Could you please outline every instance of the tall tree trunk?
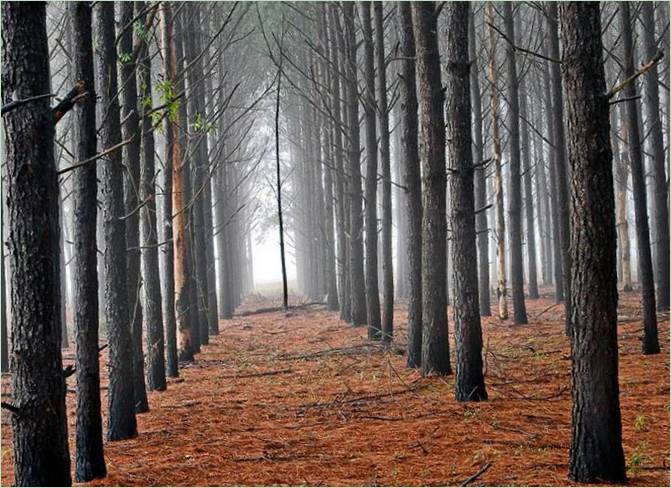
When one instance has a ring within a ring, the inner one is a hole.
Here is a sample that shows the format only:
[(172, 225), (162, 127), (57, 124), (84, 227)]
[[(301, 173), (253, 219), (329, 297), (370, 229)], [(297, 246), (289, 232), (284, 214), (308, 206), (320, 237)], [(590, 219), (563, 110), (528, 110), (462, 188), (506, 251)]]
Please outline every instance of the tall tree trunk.
[[(617, 125), (616, 111), (611, 109), (611, 142), (613, 149), (616, 195), (616, 220), (621, 273), (620, 277), (623, 287), (623, 291), (632, 291), (631, 248), (629, 233), (629, 224), (627, 216), (627, 184), (629, 176), (629, 158), (627, 149), (628, 143), (627, 132), (622, 124), (624, 116), (620, 117), (620, 129)], [(622, 144), (618, 142), (618, 137), (622, 137)], [(620, 113), (624, 112), (620, 104)]]
[(347, 321), (351, 320), (349, 281), (349, 263), (347, 249), (347, 230), (348, 214), (347, 203), (348, 199), (345, 189), (347, 179), (343, 159), (343, 138), (346, 128), (343, 115), (341, 93), (342, 71), (341, 73), (342, 57), (345, 53), (344, 41), (337, 10), (335, 4), (330, 4), (329, 9), (329, 36), (331, 43), (330, 55), (332, 59), (328, 66), (332, 69), (331, 78), (331, 88), (332, 96), (331, 100), (334, 123), (334, 153), (336, 170), (335, 175), (337, 254), (337, 267), (340, 313), (340, 318)]
[(367, 316), (366, 297), (364, 282), (363, 244), (362, 239), (363, 223), (360, 161), (360, 145), (357, 73), (356, 69), (357, 63), (356, 54), (357, 50), (353, 4), (345, 1), (342, 5), (344, 17), (344, 24), (346, 39), (346, 71), (348, 125), (349, 137), (348, 153), (350, 180), (349, 190), (350, 224), (350, 273), (351, 321), (354, 326), (365, 324)]
[(365, 147), (366, 151), (365, 202), (365, 277), (368, 331), (368, 338), (377, 340), (381, 338), (381, 325), (378, 280), (377, 231), (377, 166), (376, 106), (375, 91), (375, 74), (373, 40), (371, 21), (370, 1), (363, 1), (358, 3), (362, 30), (364, 54), (363, 58), (364, 66), (363, 70), (364, 89), (363, 102), (366, 133)]
[(412, 12), (416, 49), (417, 77), (419, 88), (420, 152), (424, 193), (422, 228), (422, 323), (423, 327), (422, 350), (422, 374), (451, 374), (449, 349), (446, 295), (447, 291), (446, 268), (446, 224), (445, 137), (443, 107), (444, 95), (441, 82), (441, 74), (437, 35), (436, 6), (434, 2), (417, 2), (412, 4)]
[[(5, 114), (3, 118), (8, 196), (9, 228), (9, 258), (11, 274), (11, 324), (10, 369), (12, 373), (12, 403), (19, 411), (11, 416), (14, 462), (14, 480), (16, 486), (69, 486), (71, 482), (65, 403), (65, 381), (62, 373), (59, 250), (59, 192), (53, 151), (54, 141), (54, 118), (47, 99), (42, 99)], [(2, 7), (2, 82), (4, 91), (19, 100), (49, 92), (49, 56), (47, 40), (45, 3), (3, 2)]]
[[(128, 28), (119, 34), (119, 56), (130, 56), (131, 60), (121, 63), (119, 73), (122, 90), (121, 119), (125, 121), (122, 126), (122, 136), (124, 140), (133, 139), (123, 149), (123, 159), (126, 169), (124, 173), (124, 193), (126, 244), (128, 249), (127, 264), (128, 300), (132, 341), (133, 380), (136, 412), (140, 414), (149, 410), (144, 379), (144, 355), (142, 341), (143, 318), (141, 296), (141, 251), (139, 247), (139, 213), (136, 209), (140, 203), (139, 192), (141, 139), (138, 135), (140, 128), (139, 122), (136, 71), (136, 61), (133, 57), (133, 29)], [(121, 27), (132, 23), (134, 16), (133, 1), (119, 3)]]
[[(644, 336), (642, 349), (644, 354), (654, 354), (660, 352), (658, 338), (655, 298), (655, 292), (648, 220), (646, 187), (642, 157), (642, 150), (637, 112), (636, 91), (635, 83), (631, 82), (626, 85), (623, 94), (626, 99), (625, 103), (629, 144), (629, 153), (631, 168), (636, 230), (638, 248), (639, 272), (641, 287), (643, 314)], [(626, 2), (619, 2), (620, 18), (620, 23), (623, 45), (623, 76), (625, 79), (634, 74), (632, 27), (630, 13), (630, 4)]]
[(457, 365), (455, 395), (457, 401), (478, 401), (487, 399), (483, 373), (482, 350), (482, 337), (478, 298), (478, 283), (477, 256), (474, 193), (474, 174), (471, 133), (470, 76), (468, 22), (470, 6), (465, 2), (446, 3), (446, 92), (447, 146), (451, 205), (451, 229), (453, 249), (454, 306)]
[[(509, 175), (508, 218), (509, 242), (511, 262), (510, 273), (514, 320), (516, 324), (527, 324), (527, 318), (524, 295), (524, 276), (522, 246), (521, 183), (520, 158), (520, 129), (519, 86), (514, 48), (508, 43), (506, 50), (507, 84), (508, 89), (507, 96), (509, 105), (510, 115), (508, 123), (510, 128), (509, 149), (510, 147)], [(505, 30), (508, 39), (515, 40), (514, 22), (511, 3), (506, 1), (503, 5)]]
[(475, 217), (476, 221), (477, 256), (478, 266), (478, 285), (480, 316), (491, 316), (490, 292), (489, 261), (488, 243), (489, 235), (487, 212), (483, 210), (487, 204), (486, 171), (484, 164), (484, 157), (482, 99), (479, 82), (479, 73), (477, 57), (474, 12), (469, 15), (469, 57), (472, 61), (470, 72), (470, 95), (473, 114), (473, 151), (475, 171), (475, 208), (478, 212)]
[[(161, 254), (162, 310), (166, 343), (166, 373), (168, 377), (178, 377), (178, 367), (177, 328), (175, 306), (175, 270), (174, 266), (175, 248), (173, 225), (173, 185), (174, 157), (175, 153), (181, 154), (179, 146), (178, 130), (173, 127), (172, 120), (163, 122), (169, 125), (165, 138), (165, 156), (163, 176), (163, 197), (162, 201), (163, 219), (162, 225), (163, 231), (163, 244), (160, 250)], [(175, 73), (176, 56), (174, 46), (173, 21), (171, 9), (169, 4), (165, 3), (160, 5), (161, 45), (166, 79)], [(174, 119), (172, 112), (170, 116)]]
[(389, 112), (387, 96), (387, 83), (384, 44), (383, 2), (373, 2), (375, 46), (377, 77), (377, 87), (378, 111), (380, 138), (380, 159), (382, 178), (382, 196), (381, 200), (382, 208), (382, 292), (383, 296), (382, 313), (382, 338), (385, 343), (391, 342), (393, 334), (394, 283), (393, 278), (392, 245), (391, 159), (390, 154), (389, 119)]
[[(149, 390), (166, 390), (165, 346), (159, 268), (156, 202), (154, 140), (151, 118), (148, 111), (152, 110), (151, 63), (149, 53), (149, 42), (140, 38), (141, 45), (140, 50), (141, 55), (138, 60), (138, 82), (140, 89), (142, 114), (141, 137), (141, 162), (139, 192), (141, 202), (147, 202), (140, 210), (140, 233), (142, 286), (144, 302), (144, 320), (146, 324), (146, 379)], [(137, 10), (144, 9), (147, 4), (138, 1)], [(140, 16), (141, 24), (146, 25), (146, 13)], [(174, 312), (173, 314), (173, 331), (174, 329)]]
[[(172, 142), (168, 148), (172, 159), (172, 172), (171, 213), (166, 214), (166, 219), (172, 219), (172, 226), (174, 257), (173, 267), (174, 271), (175, 295), (174, 305), (177, 330), (177, 355), (179, 360), (193, 360), (193, 355), (191, 327), (188, 315), (189, 297), (187, 288), (188, 274), (187, 238), (185, 201), (184, 196), (185, 188), (183, 180), (184, 166), (182, 156), (179, 125), (176, 114), (171, 114), (167, 122), (169, 135), (166, 140)], [(164, 2), (161, 12), (161, 20), (163, 25), (164, 57), (166, 79), (175, 91), (177, 56), (175, 42), (173, 16), (171, 6)]]
[[(74, 321), (76, 344), (76, 372), (77, 394), (76, 435), (76, 458), (75, 477), (77, 481), (84, 482), (107, 476), (104, 457), (100, 388), (98, 295), (96, 234), (97, 198), (96, 165), (88, 165), (75, 170), (73, 174), (73, 192), (74, 256), (73, 271), (76, 278), (74, 282)], [(97, 151), (96, 120), (96, 96), (94, 82), (94, 69), (92, 35), (92, 8), (86, 1), (67, 4), (72, 20), (72, 33), (73, 79), (85, 81), (89, 96), (73, 108), (75, 156), (78, 160), (83, 161), (95, 155)]]
[[(126, 269), (127, 248), (124, 222), (121, 218), (124, 212), (122, 155), (118, 150), (101, 159), (102, 171), (101, 185), (103, 198), (103, 226), (105, 246), (104, 262), (105, 266), (105, 316), (108, 327), (109, 359), (108, 429), (106, 437), (110, 440), (119, 440), (131, 438), (137, 435), (134, 394), (132, 341), (129, 320), (129, 310)], [(121, 143), (120, 111), (117, 97), (118, 89), (116, 64), (114, 4), (110, 2), (96, 4), (96, 37), (98, 45), (98, 72), (101, 118), (103, 122), (100, 132), (101, 149), (105, 150)]]
[(405, 183), (405, 212), (407, 216), (407, 236), (405, 249), (399, 249), (399, 253), (406, 252), (408, 264), (407, 284), (408, 288), (408, 348), (407, 368), (415, 368), (421, 366), (422, 350), (422, 217), (421, 171), (418, 148), (418, 107), (415, 70), (415, 42), (413, 29), (411, 4), (407, 2), (401, 2), (396, 5), (399, 29), (400, 47), (400, 69), (397, 75), (400, 80), (399, 86), (401, 107), (401, 140), (399, 158), (403, 167), (403, 179)]
[(529, 131), (526, 121), (530, 120), (529, 113), (527, 109), (527, 96), (525, 78), (520, 79), (520, 112), (523, 122), (521, 129), (521, 149), (523, 164), (524, 203), (526, 224), (528, 271), (528, 296), (532, 299), (539, 299), (536, 256), (536, 240), (534, 222), (533, 183), (534, 165), (532, 164)]
[[(571, 296), (570, 289), (570, 271), (571, 267), (569, 250), (570, 232), (568, 190), (568, 179), (566, 165), (566, 143), (564, 133), (564, 123), (562, 89), (562, 81), (560, 73), (560, 65), (554, 62), (550, 66), (550, 81), (554, 121), (553, 125), (554, 131), (554, 179), (556, 183), (557, 211), (559, 230), (558, 236), (561, 247), (561, 274), (563, 282), (563, 296), (566, 297), (565, 304), (565, 333), (570, 336), (569, 322), (571, 301), (567, 298)], [(556, 59), (560, 58), (558, 29), (557, 24), (557, 2), (547, 2), (548, 20), (550, 43), (549, 53), (551, 58)], [(558, 260), (560, 256), (556, 254), (554, 259)]]
[[(490, 112), (492, 127), (493, 155), (495, 174), (495, 194), (497, 258), (497, 282), (498, 318), (505, 321), (508, 317), (505, 248), (505, 222), (504, 209), (501, 142), (499, 132), (497, 65), (496, 56), (497, 34), (491, 25), (488, 30), (489, 53), (488, 72), (488, 78), (490, 90)], [(487, 21), (493, 26), (495, 21), (492, 3), (488, 2), (485, 7), (485, 14)]]
[[(670, 267), (668, 195), (668, 185), (665, 167), (665, 157), (663, 131), (660, 115), (658, 69), (656, 65), (645, 73), (645, 94), (644, 98), (649, 126), (649, 147), (651, 154), (654, 191), (654, 218), (656, 233), (656, 273), (657, 292), (656, 301), (657, 309), (663, 311), (669, 310), (669, 271)], [(652, 2), (641, 2), (641, 16), (643, 45), (646, 61), (654, 57), (657, 50), (657, 44), (655, 35), (654, 6)]]
[[(1, 301), (0, 310), (0, 328), (1, 332), (0, 353), (1, 357), (0, 366), (0, 373), (7, 373), (9, 370), (9, 356), (8, 351), (9, 347), (7, 317), (5, 273), (5, 261), (4, 252), (0, 250), (0, 297)], [(4, 225), (0, 225), (2, 237), (0, 241), (4, 247), (5, 242), (4, 235)], [(0, 204), (0, 222), (3, 222), (4, 205)]]
[(616, 240), (611, 149), (609, 141), (609, 110), (603, 66), (599, 3), (573, 2), (559, 5), (564, 53), (562, 68), (567, 121), (568, 159), (571, 170), (571, 296), (570, 319), (572, 359), (572, 436), (568, 477), (575, 481), (591, 483), (599, 481), (621, 483), (626, 481), (624, 457), (622, 447), (618, 381), (617, 314)]

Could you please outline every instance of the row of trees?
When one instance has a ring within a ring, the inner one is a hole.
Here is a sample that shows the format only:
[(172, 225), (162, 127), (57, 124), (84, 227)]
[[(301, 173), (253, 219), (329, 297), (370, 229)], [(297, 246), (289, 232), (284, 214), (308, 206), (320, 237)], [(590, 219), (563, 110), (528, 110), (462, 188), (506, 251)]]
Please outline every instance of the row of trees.
[[(262, 154), (250, 143), (255, 109), (268, 90), (263, 87), (265, 73), (253, 48), (241, 42), (253, 29), (249, 6), (126, 2), (52, 4), (9, 2), (2, 5), (4, 106), (2, 113), (8, 161), (4, 172), (7, 195), (11, 306), (10, 331), (3, 316), (3, 370), (12, 372), (12, 401), (2, 405), (12, 413), (16, 485), (66, 486), (71, 483), (65, 411), (65, 377), (76, 374), (76, 430), (75, 477), (78, 482), (106, 476), (100, 390), (100, 351), (107, 347), (109, 384), (106, 435), (110, 442), (137, 436), (136, 414), (148, 411), (147, 390), (166, 390), (168, 377), (178, 377), (180, 361), (191, 360), (218, 330), (220, 318), (231, 318), (243, 295), (252, 289), (251, 223), (258, 208), (251, 189), (257, 184), (253, 171)], [(76, 363), (63, 370), (61, 348), (68, 344), (66, 307), (73, 311)], [(68, 84), (75, 86), (55, 108), (50, 107), (50, 98)], [(233, 67), (244, 59), (251, 61), (245, 68)], [(257, 89), (239, 89), (246, 84)]]
[[(668, 98), (660, 100), (659, 87), (669, 68), (658, 70), (663, 48), (660, 43), (668, 23), (664, 7), (650, 2), (595, 4), (458, 4), (314, 3), (295, 16), (279, 42), (267, 48), (290, 86), (285, 116), (291, 157), (287, 168), (293, 175), (291, 195), (299, 287), (313, 299), (324, 299), (354, 326), (367, 324), (369, 339), (393, 340), (392, 224), (396, 223), (397, 296), (408, 297), (407, 364), (427, 374), (451, 374), (447, 304), (452, 299), (456, 344), (456, 399), (461, 401), (487, 399), (482, 370), (481, 315), (491, 315), (493, 287), (497, 317), (507, 320), (511, 295), (513, 324), (527, 324), (526, 300), (539, 298), (543, 286), (554, 285), (554, 298), (565, 305), (566, 334), (571, 337), (573, 354), (574, 429), (570, 475), (578, 481), (624, 480), (618, 401), (616, 319), (618, 266), (623, 289), (632, 290), (631, 238), (628, 233), (629, 195), (633, 200), (639, 278), (644, 320), (643, 354), (659, 353), (656, 310), (668, 310), (669, 291), (667, 186), (662, 114), (668, 112)], [(591, 418), (596, 404), (608, 405), (606, 414)], [(392, 185), (396, 186), (396, 222), (392, 222)], [(655, 239), (650, 240), (649, 214), (655, 223)], [(650, 182), (646, 185), (644, 159), (649, 163)], [(596, 387), (606, 377), (606, 392)]]

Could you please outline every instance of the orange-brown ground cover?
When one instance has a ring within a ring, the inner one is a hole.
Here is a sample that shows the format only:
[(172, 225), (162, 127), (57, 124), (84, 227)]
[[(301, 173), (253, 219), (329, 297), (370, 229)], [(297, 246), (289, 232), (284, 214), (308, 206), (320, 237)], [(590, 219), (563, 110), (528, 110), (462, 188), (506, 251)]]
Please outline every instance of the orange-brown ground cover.
[[(471, 485), (566, 485), (570, 430), (570, 371), (569, 348), (559, 311), (550, 298), (528, 301), (530, 325), (518, 326), (492, 319), (484, 319), (486, 374), (489, 402), (462, 405), (453, 400), (453, 377), (421, 379), (417, 372), (404, 369), (404, 357), (393, 351), (384, 351), (366, 341), (366, 328), (352, 328), (321, 307), (305, 307), (287, 315), (278, 312), (245, 316), (221, 323), (221, 333), (198, 355), (195, 363), (183, 367), (179, 381), (171, 381), (167, 391), (150, 393), (151, 412), (139, 415), (139, 436), (135, 439), (105, 444), (109, 476), (89, 485), (459, 485), (487, 464), (492, 465)], [(669, 318), (659, 323), (663, 354), (645, 357), (640, 352), (641, 325), (637, 294), (621, 295), (620, 319), (620, 378), (624, 446), (632, 485), (669, 486)], [(10, 428), (4, 414), (2, 429), (2, 485), (13, 482)], [(68, 379), (68, 401), (71, 450), (74, 446), (74, 376)], [(399, 305), (395, 318), (398, 343), (405, 344), (405, 310)], [(258, 297), (246, 304), (251, 308), (269, 305)], [(66, 364), (72, 361), (72, 350), (66, 351)], [(3, 394), (7, 394), (7, 378), (3, 379)]]

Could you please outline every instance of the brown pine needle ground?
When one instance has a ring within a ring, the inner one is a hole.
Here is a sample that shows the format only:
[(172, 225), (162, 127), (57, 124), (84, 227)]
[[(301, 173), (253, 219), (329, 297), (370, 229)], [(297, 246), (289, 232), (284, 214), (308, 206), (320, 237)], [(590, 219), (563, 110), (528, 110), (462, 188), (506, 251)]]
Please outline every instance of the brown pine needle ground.
[[(570, 365), (568, 339), (563, 335), (562, 306), (554, 307), (551, 298), (527, 301), (530, 325), (517, 326), (491, 318), (484, 320), (487, 389), (491, 400), (477, 404), (457, 404), (453, 398), (453, 377), (423, 379), (405, 368), (405, 357), (366, 341), (366, 328), (353, 328), (319, 306), (308, 306), (286, 314), (279, 312), (251, 315), (221, 322), (221, 334), (202, 350), (195, 363), (182, 367), (180, 380), (170, 382), (167, 392), (149, 394), (151, 412), (138, 416), (139, 437), (131, 440), (105, 444), (109, 476), (89, 485), (459, 485), (481, 471), (469, 485), (566, 485), (570, 427)], [(639, 295), (631, 292), (620, 297), (620, 379), (624, 445), (631, 485), (669, 486), (669, 315), (659, 322), (662, 354), (644, 357), (640, 352), (641, 329)], [(11, 435), (7, 412), (2, 413), (2, 485), (13, 483)], [(68, 415), (71, 451), (74, 457), (74, 376), (68, 380)], [(399, 305), (395, 318), (397, 343), (405, 345), (405, 310)], [(246, 310), (276, 305), (257, 296), (247, 300)], [(8, 400), (8, 377), (3, 378), (3, 400)], [(65, 351), (65, 364), (73, 363), (73, 350)]]

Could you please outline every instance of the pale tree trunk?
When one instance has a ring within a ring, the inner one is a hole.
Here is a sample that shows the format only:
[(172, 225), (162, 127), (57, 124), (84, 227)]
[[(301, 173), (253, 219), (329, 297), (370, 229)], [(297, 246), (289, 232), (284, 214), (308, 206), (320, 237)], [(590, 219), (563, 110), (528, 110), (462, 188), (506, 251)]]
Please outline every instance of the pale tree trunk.
[[(497, 257), (497, 274), (498, 286), (497, 290), (498, 308), (498, 316), (500, 320), (508, 319), (506, 271), (505, 246), (505, 215), (503, 195), (503, 184), (501, 160), (502, 152), (499, 131), (497, 67), (496, 54), (497, 32), (490, 26), (488, 32), (489, 50), (488, 77), (490, 88), (490, 112), (492, 127), (493, 151), (492, 157), (494, 162), (496, 225)], [(495, 21), (492, 3), (488, 2), (485, 7), (485, 14), (488, 22), (493, 25)]]

